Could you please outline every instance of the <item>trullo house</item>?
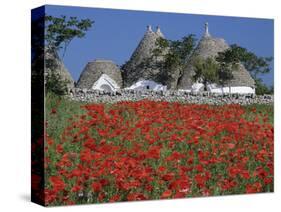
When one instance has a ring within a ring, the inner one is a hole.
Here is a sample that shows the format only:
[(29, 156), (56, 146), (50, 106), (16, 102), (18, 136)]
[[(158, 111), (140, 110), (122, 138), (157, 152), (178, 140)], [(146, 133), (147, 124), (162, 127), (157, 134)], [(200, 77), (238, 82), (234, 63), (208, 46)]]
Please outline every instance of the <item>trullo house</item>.
[(121, 72), (119, 68), (112, 61), (108, 60), (94, 60), (93, 62), (89, 62), (84, 69), (81, 74), (76, 87), (84, 89), (84, 88), (89, 89), (100, 90), (111, 91), (115, 91), (121, 88), (122, 88), (122, 81)]
[[(208, 29), (208, 22), (205, 25), (205, 32), (191, 56), (187, 60), (183, 73), (179, 80), (178, 89), (197, 92), (198, 91), (203, 90), (203, 83), (194, 83), (193, 79), (194, 71), (194, 61), (199, 57), (205, 59), (209, 57), (213, 58), (217, 56), (219, 52), (222, 52), (229, 48), (229, 46), (224, 39), (220, 38), (216, 38), (211, 36)], [(239, 64), (237, 70), (233, 70), (233, 79), (228, 82), (228, 84), (223, 87), (213, 84), (208, 85), (208, 90), (213, 93), (245, 93), (249, 94), (251, 93), (255, 93), (255, 82), (249, 73), (242, 64)]]
[(149, 25), (143, 37), (137, 46), (131, 57), (128, 62), (124, 64), (122, 68), (123, 72), (123, 77), (124, 87), (127, 89), (141, 90), (145, 89), (154, 90), (167, 90), (167, 79), (164, 70), (161, 70), (158, 65), (164, 57), (153, 57), (153, 51), (156, 47), (156, 42), (158, 38), (165, 38), (159, 27), (157, 27), (156, 32), (153, 31), (151, 26)]
[[(158, 26), (154, 32), (151, 26), (147, 26), (147, 29), (129, 60), (122, 66), (121, 70), (111, 60), (97, 60), (88, 63), (81, 74), (76, 86), (76, 87), (81, 88), (110, 91), (115, 91), (119, 89), (146, 90), (160, 90), (177, 89), (192, 92), (198, 92), (203, 90), (205, 86), (199, 81), (195, 83), (193, 79), (194, 73), (194, 62), (199, 58), (207, 59), (208, 57), (215, 58), (219, 52), (222, 52), (229, 48), (229, 46), (224, 39), (211, 36), (208, 29), (208, 25), (206, 22), (205, 27), (205, 31), (203, 35), (195, 49), (187, 59), (182, 73), (178, 70), (166, 70), (158, 65), (163, 63), (165, 54), (170, 50), (166, 49), (162, 55), (155, 57), (153, 51), (157, 46), (156, 42), (158, 38), (165, 38), (159, 27)], [(233, 79), (226, 83), (224, 87), (214, 84), (209, 84), (207, 87), (208, 91), (215, 93), (242, 93), (251, 94), (255, 93), (255, 82), (249, 73), (242, 64), (238, 64), (238, 69), (233, 70)]]

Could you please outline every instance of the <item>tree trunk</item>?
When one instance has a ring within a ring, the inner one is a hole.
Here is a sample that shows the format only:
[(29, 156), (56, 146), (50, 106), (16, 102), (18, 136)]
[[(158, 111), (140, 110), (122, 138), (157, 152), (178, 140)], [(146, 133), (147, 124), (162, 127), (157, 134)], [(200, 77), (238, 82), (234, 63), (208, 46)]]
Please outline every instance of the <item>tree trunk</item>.
[(204, 91), (207, 91), (207, 82), (202, 83), (204, 84)]

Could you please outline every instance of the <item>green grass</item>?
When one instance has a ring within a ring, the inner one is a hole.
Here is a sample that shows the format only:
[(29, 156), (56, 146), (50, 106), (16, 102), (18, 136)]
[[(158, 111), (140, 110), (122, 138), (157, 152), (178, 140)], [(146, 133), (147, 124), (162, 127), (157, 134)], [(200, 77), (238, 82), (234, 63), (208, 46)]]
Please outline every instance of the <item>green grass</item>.
[[(46, 116), (46, 120), (48, 124), (48, 128), (47, 132), (49, 136), (56, 140), (59, 140), (61, 135), (68, 123), (68, 120), (76, 115), (82, 115), (86, 112), (82, 109), (81, 110), (81, 105), (83, 105), (83, 103), (75, 102), (59, 96), (54, 95), (56, 94), (49, 93), (48, 95), (47, 93), (45, 104), (46, 104), (45, 111)], [(51, 114), (52, 109), (56, 109), (56, 114), (55, 116)]]

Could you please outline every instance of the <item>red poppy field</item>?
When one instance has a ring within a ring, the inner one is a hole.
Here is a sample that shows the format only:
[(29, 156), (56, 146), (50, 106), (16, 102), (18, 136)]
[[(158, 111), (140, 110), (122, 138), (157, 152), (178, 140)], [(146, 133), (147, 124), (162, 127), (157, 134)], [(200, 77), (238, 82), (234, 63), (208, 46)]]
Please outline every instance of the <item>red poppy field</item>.
[(125, 102), (113, 104), (84, 104), (76, 103), (70, 106), (69, 102), (55, 98), (47, 98), (46, 122), (45, 165), (45, 197), (46, 205), (60, 205), (160, 199), (253, 193), (273, 192), (273, 107), (260, 105), (247, 106), (231, 105), (218, 106), (204, 105), (192, 105), (178, 103), (156, 102), (145, 100), (137, 102)]

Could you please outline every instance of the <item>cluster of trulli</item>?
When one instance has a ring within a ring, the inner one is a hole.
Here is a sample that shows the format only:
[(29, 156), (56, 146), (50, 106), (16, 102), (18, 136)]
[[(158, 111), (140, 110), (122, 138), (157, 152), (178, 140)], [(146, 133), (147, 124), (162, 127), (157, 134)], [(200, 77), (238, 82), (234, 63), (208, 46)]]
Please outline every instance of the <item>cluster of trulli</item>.
[[(229, 48), (226, 42), (220, 38), (215, 38), (210, 35), (208, 29), (208, 25), (206, 22), (205, 27), (205, 32), (191, 56), (187, 59), (185, 67), (182, 73), (177, 70), (165, 70), (158, 67), (158, 62), (163, 60), (163, 56), (157, 57), (153, 57), (153, 51), (156, 47), (156, 40), (160, 37), (165, 38), (158, 26), (155, 33), (149, 25), (139, 44), (133, 53), (129, 61), (123, 66), (121, 71), (112, 61), (106, 60), (96, 60), (87, 64), (82, 73), (75, 87), (81, 88), (111, 91), (115, 91), (119, 89), (147, 90), (159, 90), (176, 89), (194, 92), (202, 91), (204, 87), (202, 83), (193, 81), (194, 70), (193, 61), (200, 56), (201, 58), (216, 57), (220, 51), (221, 52)], [(215, 84), (210, 84), (207, 89), (211, 92), (216, 93), (255, 93), (255, 83), (249, 73), (242, 64), (239, 64), (238, 70), (233, 71), (233, 78), (224, 88)]]

